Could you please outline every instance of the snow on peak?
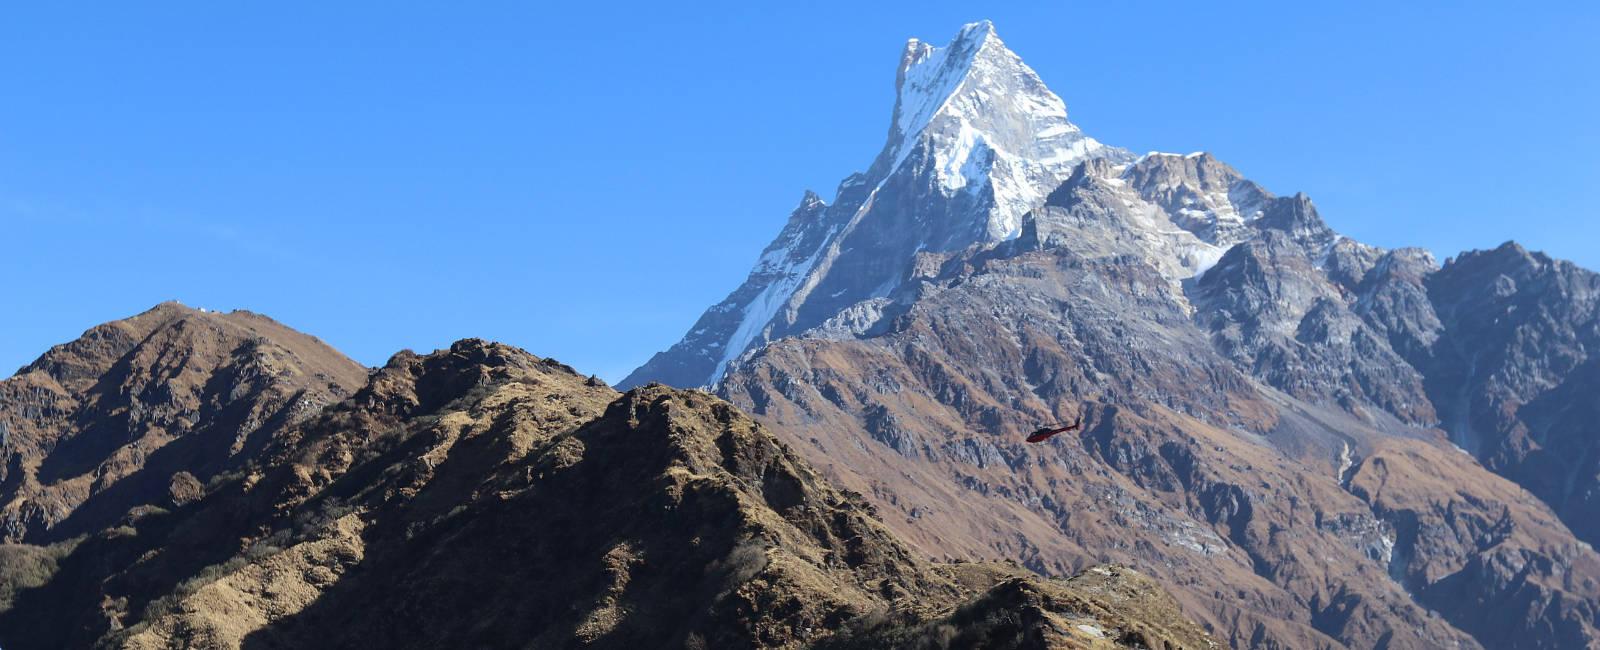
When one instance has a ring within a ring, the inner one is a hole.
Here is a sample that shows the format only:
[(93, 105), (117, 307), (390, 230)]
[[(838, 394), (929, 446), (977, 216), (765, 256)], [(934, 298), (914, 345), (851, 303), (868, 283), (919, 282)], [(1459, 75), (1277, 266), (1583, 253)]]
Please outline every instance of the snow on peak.
[(1202, 158), (1207, 156), (1209, 152), (1201, 151), (1197, 151), (1186, 154), (1182, 154), (1170, 152), (1150, 151), (1142, 156), (1140, 156), (1136, 162), (1142, 162), (1151, 158), (1163, 157), (1166, 158), (1182, 158), (1188, 160), (1193, 160)]
[(958, 32), (956, 41), (978, 39), (985, 39), (994, 36), (995, 31), (992, 21), (985, 19), (970, 23), (965, 24)]
[(851, 331), (883, 315), (874, 308), (891, 295), (921, 251), (946, 252), (1020, 237), (1024, 215), (1041, 205), (1084, 159), (1103, 157), (1129, 163), (1133, 156), (1090, 139), (1067, 119), (1066, 105), (998, 37), (991, 22), (983, 21), (966, 25), (942, 48), (913, 38), (905, 45), (896, 80), (897, 96), (886, 145), (865, 173), (853, 174), (840, 183), (831, 204), (809, 192), (758, 261), (744, 285), (706, 315), (710, 328), (683, 339), (690, 356), (670, 362), (697, 374), (704, 367), (706, 384), (716, 384), (729, 366), (766, 341), (825, 326), (832, 318), (840, 331)]
[(908, 40), (897, 77), (897, 101), (893, 123), (894, 135), (907, 141), (926, 128), (933, 117), (966, 82), (980, 53), (993, 40), (998, 48), (1004, 48), (988, 21), (965, 25), (955, 39), (944, 48), (935, 47), (915, 38)]
[(949, 44), (941, 49), (914, 38), (907, 43), (897, 78), (897, 100), (884, 161), (888, 166), (886, 176), (895, 172), (921, 147), (929, 155), (936, 188), (950, 197), (962, 191), (978, 195), (992, 189), (991, 205), (984, 216), (986, 239), (995, 242), (1020, 236), (1022, 216), (1042, 203), (1045, 196), (1069, 175), (1078, 162), (1110, 150), (1069, 122), (1065, 104), (998, 36), (989, 21), (966, 24)]
[[(1035, 73), (999, 39), (991, 23), (987, 20), (964, 25), (954, 39), (942, 49), (913, 38), (908, 41), (897, 78), (897, 96), (892, 135), (904, 140), (910, 140), (929, 127), (931, 122), (946, 109), (958, 110), (971, 116), (972, 109), (1002, 110), (1023, 108), (1066, 120), (1065, 104), (1044, 86)], [(1012, 98), (991, 94), (997, 90), (1023, 90), (1026, 96)], [(996, 100), (1015, 99), (1026, 106), (1000, 106)], [(979, 95), (962, 103), (962, 95)]]
[(807, 189), (798, 205), (796, 207), (793, 212), (798, 212), (811, 211), (827, 207), (827, 202), (814, 191)]

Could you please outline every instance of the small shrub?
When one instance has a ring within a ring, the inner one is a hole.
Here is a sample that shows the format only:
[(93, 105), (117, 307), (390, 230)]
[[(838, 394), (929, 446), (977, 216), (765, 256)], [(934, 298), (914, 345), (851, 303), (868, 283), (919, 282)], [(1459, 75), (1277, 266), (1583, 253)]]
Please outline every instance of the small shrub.
[(769, 563), (766, 546), (758, 540), (747, 540), (737, 545), (727, 556), (712, 563), (708, 568), (711, 573), (723, 575), (721, 581), (724, 590), (733, 590), (765, 570)]
[(49, 548), (30, 545), (5, 543), (0, 545), (0, 613), (9, 610), (17, 593), (24, 590), (40, 587), (48, 583), (58, 568), (59, 557), (51, 552)]

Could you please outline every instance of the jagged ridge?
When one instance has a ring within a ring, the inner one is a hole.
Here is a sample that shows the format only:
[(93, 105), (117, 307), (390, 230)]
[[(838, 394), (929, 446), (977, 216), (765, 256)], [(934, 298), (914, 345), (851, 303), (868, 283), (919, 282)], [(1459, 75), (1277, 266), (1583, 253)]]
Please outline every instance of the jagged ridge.
[(58, 550), (54, 579), (22, 591), (0, 618), (0, 640), (9, 648), (77, 646), (237, 648), (314, 647), (801, 647), (878, 647), (883, 638), (981, 640), (992, 647), (1041, 647), (1040, 641), (1203, 648), (1213, 645), (1152, 582), (1122, 568), (1101, 568), (1106, 585), (1053, 584), (1002, 565), (932, 565), (882, 526), (859, 495), (839, 491), (732, 405), (704, 393), (652, 386), (621, 394), (560, 364), (504, 345), (468, 340), (431, 355), (398, 354), (353, 396), (280, 435), (251, 464), (215, 479), (199, 500), (170, 509), (137, 509), (125, 525)]

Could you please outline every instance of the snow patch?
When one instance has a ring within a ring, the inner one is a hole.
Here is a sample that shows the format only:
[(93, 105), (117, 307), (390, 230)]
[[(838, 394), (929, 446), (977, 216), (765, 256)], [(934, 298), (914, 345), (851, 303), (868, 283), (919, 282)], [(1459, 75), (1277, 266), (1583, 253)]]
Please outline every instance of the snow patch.
[(1107, 635), (1103, 629), (1097, 626), (1088, 624), (1077, 624), (1076, 629), (1090, 636), (1099, 639), (1107, 638)]
[(1194, 268), (1194, 278), (1198, 279), (1202, 277), (1217, 264), (1226, 253), (1226, 249), (1219, 247), (1208, 247), (1194, 250), (1195, 259)]
[[(713, 385), (720, 381), (729, 364), (748, 347), (794, 293), (827, 248), (837, 230), (831, 230), (824, 238), (824, 242), (805, 260), (782, 269), (779, 277), (770, 283), (753, 299), (745, 306), (738, 326), (729, 338), (723, 354), (707, 383)], [(788, 255), (792, 245), (770, 251), (764, 255), (758, 268), (775, 270), (783, 257)]]

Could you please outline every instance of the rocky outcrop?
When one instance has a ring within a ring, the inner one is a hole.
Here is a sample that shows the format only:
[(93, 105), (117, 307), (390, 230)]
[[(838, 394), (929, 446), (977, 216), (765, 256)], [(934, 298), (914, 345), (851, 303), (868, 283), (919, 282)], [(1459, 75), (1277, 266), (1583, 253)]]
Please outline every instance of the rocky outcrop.
[[(1371, 249), (1325, 245), (1320, 238), (1303, 239), (1264, 220), (1267, 227), (1255, 238), (1232, 247), (1212, 269), (1192, 284), (1188, 294), (1197, 310), (1197, 322), (1210, 333), (1215, 348), (1254, 376), (1297, 398), (1322, 403), (1334, 403), (1353, 413), (1370, 407), (1413, 425), (1429, 426), (1438, 419), (1425, 392), (1423, 376), (1390, 347), (1387, 338), (1355, 313), (1350, 287), (1366, 275), (1361, 255)], [(1336, 259), (1346, 260), (1337, 267), (1330, 262)], [(1314, 211), (1305, 212), (1306, 219), (1314, 219)]]
[[(1361, 462), (1349, 479), (1350, 491), (1371, 506), (1375, 514), (1394, 530), (1394, 546), (1389, 558), (1390, 574), (1417, 595), (1418, 599), (1492, 648), (1574, 648), (1595, 646), (1600, 615), (1600, 589), (1593, 576), (1600, 575), (1600, 560), (1586, 544), (1577, 541), (1524, 491), (1499, 477), (1481, 477), (1482, 469), (1464, 454), (1437, 454), (1434, 447), (1407, 441), (1390, 441)], [(1476, 477), (1468, 490), (1456, 483), (1464, 475)], [(1441, 500), (1436, 496), (1452, 490), (1466, 498)]]
[(1600, 422), (1587, 416), (1600, 401), (1600, 372), (1600, 275), (1509, 243), (1491, 251), (1464, 253), (1424, 280), (1434, 311), (1442, 325), (1438, 338), (1416, 361), (1430, 376), (1430, 393), (1453, 437), (1487, 466), (1527, 487), (1557, 510), (1589, 543), (1600, 543), (1600, 508)]

